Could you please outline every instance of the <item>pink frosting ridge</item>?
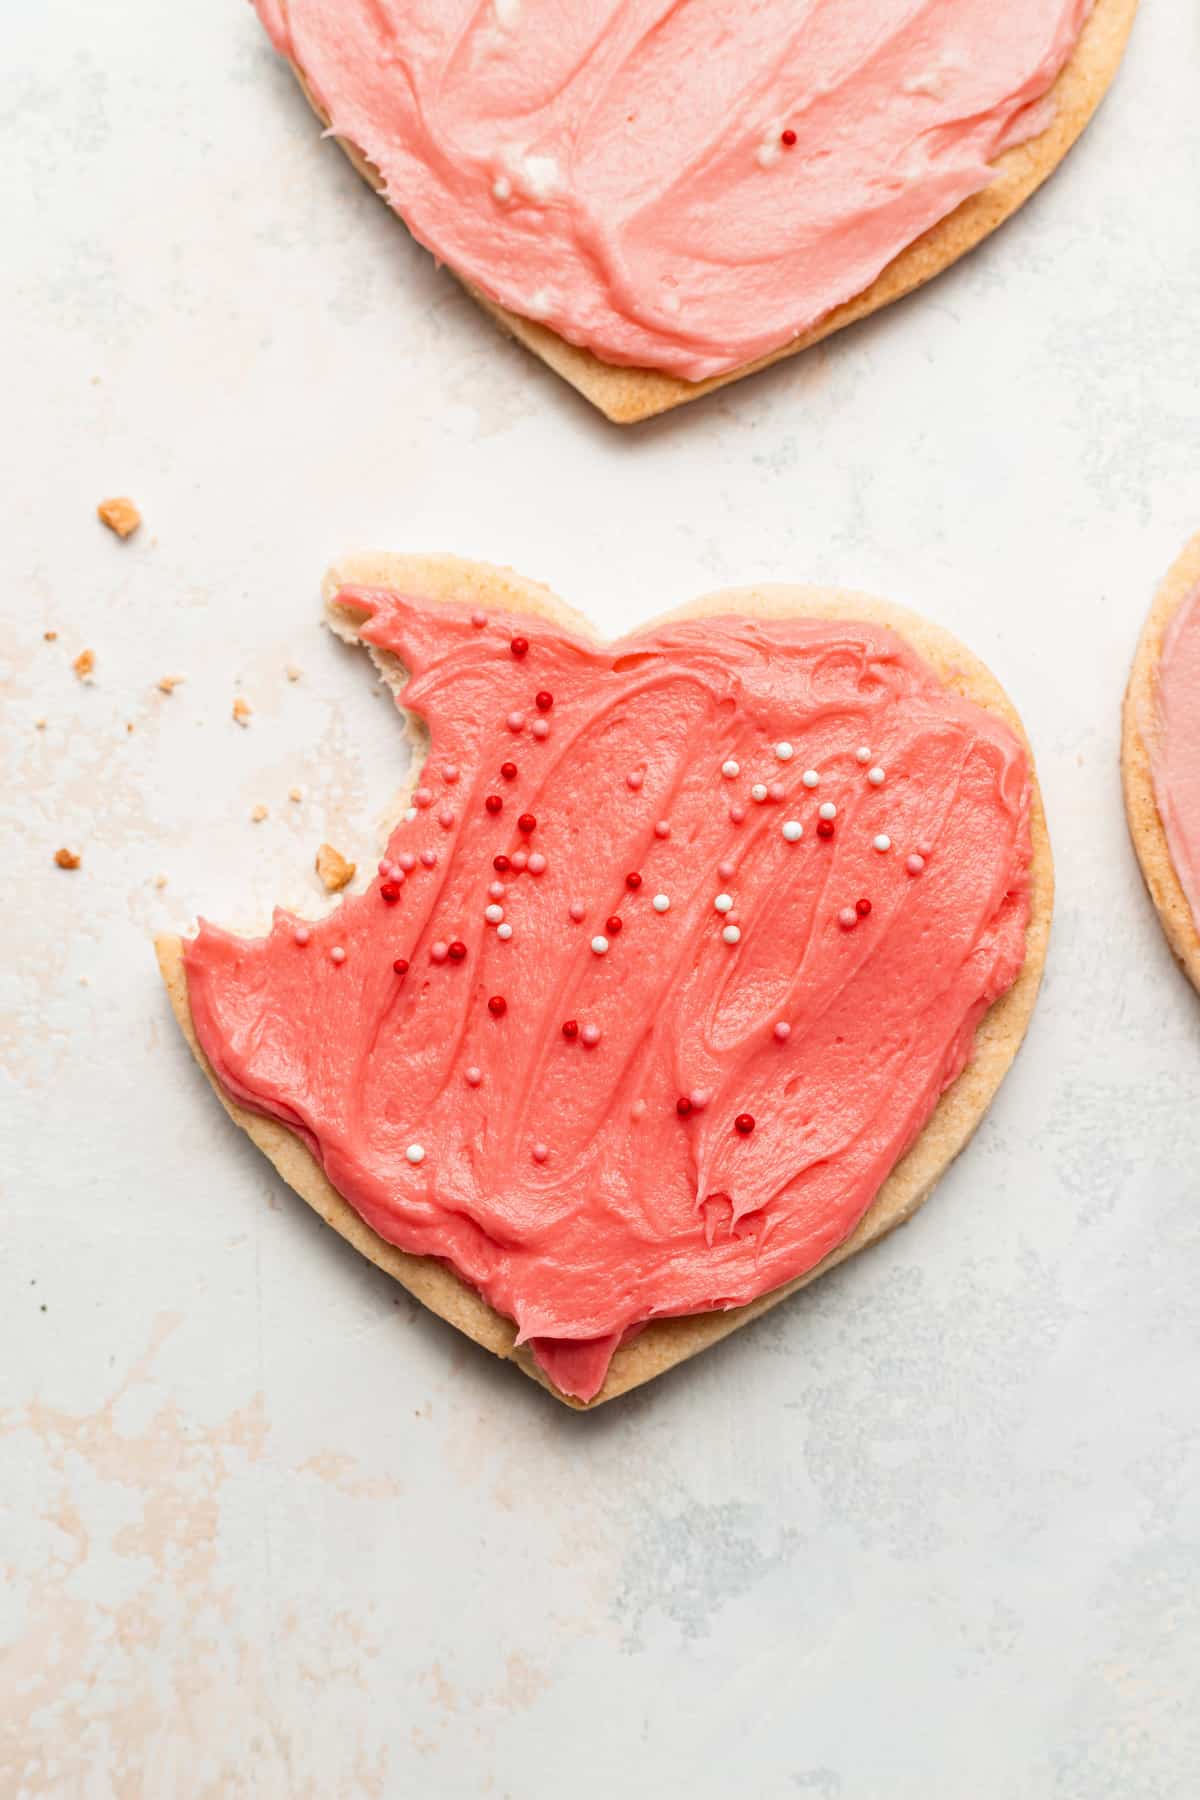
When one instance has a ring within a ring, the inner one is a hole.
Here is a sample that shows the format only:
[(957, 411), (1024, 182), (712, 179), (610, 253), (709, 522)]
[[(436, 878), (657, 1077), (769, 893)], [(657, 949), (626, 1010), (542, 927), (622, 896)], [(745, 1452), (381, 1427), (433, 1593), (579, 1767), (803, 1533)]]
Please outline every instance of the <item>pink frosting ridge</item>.
[(1042, 102), (1078, 40), (1091, 0), (651, 0), (437, 0), (256, 0), (275, 45), (303, 71), (337, 134), (366, 152), (383, 176), (388, 199), (423, 245), (493, 300), (614, 362), (650, 366), (693, 380), (724, 372), (776, 349), (866, 288), (897, 254), (992, 179), (995, 156), (1049, 122)]
[(1152, 736), (1152, 766), (1157, 806), (1167, 834), (1173, 866), (1200, 928), (1200, 586), (1186, 597), (1173, 616), (1164, 635), (1157, 675), (1158, 730)]
[(340, 601), (365, 620), (361, 635), (412, 670), (403, 702), (428, 724), (431, 745), (408, 816), (394, 829), (377, 879), (311, 925), (278, 911), (268, 937), (247, 941), (204, 923), (185, 953), (190, 1004), (200, 1042), (229, 1095), (297, 1130), (338, 1190), (381, 1237), (407, 1251), (443, 1258), (517, 1328), (562, 1391), (591, 1398), (619, 1341), (652, 1319), (743, 1304), (811, 1269), (848, 1236), (969, 1056), (981, 1015), (1013, 982), (1024, 960), (1030, 864), (1030, 778), (1023, 747), (1005, 723), (947, 690), (900, 637), (876, 624), (727, 617), (666, 623), (603, 647), (536, 618), (417, 603), (385, 589), (352, 589)]

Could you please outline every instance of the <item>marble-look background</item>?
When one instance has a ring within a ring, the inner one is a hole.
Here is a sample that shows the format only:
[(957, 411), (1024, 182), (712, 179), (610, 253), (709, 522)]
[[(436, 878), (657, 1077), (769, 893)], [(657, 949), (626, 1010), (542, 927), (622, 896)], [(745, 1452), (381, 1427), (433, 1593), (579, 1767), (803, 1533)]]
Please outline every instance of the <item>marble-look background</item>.
[[(845, 1800), (1185, 1800), (1200, 1788), (1200, 1420), (1200, 1009), (1163, 945), (1125, 838), (1117, 778), (1118, 708), (1129, 658), (1155, 583), (1200, 519), (1200, 13), (1177, 0), (1146, 0), (1116, 90), (1061, 172), (1002, 234), (926, 292), (798, 361), (631, 435), (617, 433), (495, 331), (368, 193), (314, 124), (241, 1), (48, 0), (6, 10), (3, 96), (5, 621), (2, 1354), (0, 1792), (84, 1800), (693, 1794)], [(418, 1310), (307, 1214), (220, 1115), (170, 1023), (148, 940), (196, 915), (250, 923), (277, 897), (314, 903), (313, 850), (326, 837), (366, 864), (407, 751), (366, 663), (318, 629), (317, 579), (332, 554), (361, 546), (458, 549), (543, 577), (613, 632), (713, 585), (759, 579), (839, 581), (919, 607), (963, 635), (1008, 684), (1037, 745), (1058, 861), (1059, 909), (1042, 1003), (1025, 1050), (979, 1137), (916, 1224), (722, 1348), (597, 1417), (576, 1418)], [(95, 502), (114, 491), (139, 500), (145, 530), (123, 546), (96, 524)], [(90, 686), (70, 671), (82, 648), (96, 651)], [(83, 854), (76, 874), (52, 866), (60, 844)]]

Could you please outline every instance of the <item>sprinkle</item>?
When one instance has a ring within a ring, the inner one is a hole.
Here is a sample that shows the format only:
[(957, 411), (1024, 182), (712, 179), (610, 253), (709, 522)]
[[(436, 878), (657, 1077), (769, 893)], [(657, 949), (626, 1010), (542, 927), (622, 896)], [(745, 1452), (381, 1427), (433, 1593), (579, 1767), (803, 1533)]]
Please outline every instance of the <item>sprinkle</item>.
[(504, 914), (502, 906), (496, 904), (490, 904), (485, 908), (484, 917), (489, 924), (498, 925), (503, 921)]
[(833, 838), (835, 827), (833, 821), (825, 819), (819, 819), (817, 826), (817, 832), (820, 837), (824, 839)]
[(782, 741), (775, 745), (775, 757), (782, 762), (788, 762), (794, 757), (794, 748), (790, 742)]
[(669, 821), (661, 820), (655, 824), (654, 831), (656, 837), (660, 839), (666, 839), (670, 837), (671, 831), (671, 827)]
[(716, 911), (723, 914), (730, 912), (733, 908), (734, 902), (731, 896), (725, 893), (720, 893), (715, 898), (713, 904)]
[(561, 1029), (564, 1039), (570, 1042), (578, 1038), (579, 1034), (579, 1026), (576, 1020), (570, 1018), (563, 1023)]
[(460, 774), (459, 767), (455, 764), (445, 764), (442, 769), (442, 778), (445, 783), (452, 785), (458, 782)]
[(597, 956), (606, 954), (609, 948), (609, 941), (607, 937), (598, 934), (591, 939), (591, 949)]
[(718, 875), (724, 880), (728, 880), (732, 879), (736, 871), (736, 866), (732, 861), (725, 859), (718, 863), (717, 869)]
[(861, 765), (869, 763), (871, 759), (871, 752), (869, 747), (864, 745), (859, 747), (855, 752), (856, 761)]
[(346, 951), (342, 946), (338, 945), (331, 948), (330, 953), (330, 957), (334, 964), (340, 966), (346, 959)]
[(519, 733), (523, 730), (525, 722), (524, 714), (514, 709), (507, 716), (506, 723), (511, 732)]
[(761, 804), (767, 800), (768, 794), (768, 789), (766, 785), (761, 783), (755, 783), (751, 789), (751, 796), (754, 801)]
[(687, 1096), (680, 1096), (676, 1102), (676, 1111), (679, 1117), (684, 1118), (688, 1117), (693, 1110), (691, 1098)]
[(487, 1002), (489, 1013), (496, 1018), (503, 1017), (507, 1009), (507, 1003), (504, 997), (500, 995), (492, 995)]
[(536, 829), (537, 821), (535, 816), (530, 813), (524, 813), (519, 817), (517, 822), (519, 831), (525, 835), (530, 835)]
[(518, 849), (512, 853), (511, 867), (518, 872), (524, 872), (528, 865), (529, 853), (523, 849)]
[(586, 910), (583, 904), (578, 901), (574, 901), (569, 904), (568, 912), (570, 919), (576, 923), (580, 923), (584, 919)]
[(490, 898), (498, 901), (504, 897), (506, 890), (503, 883), (498, 881), (494, 881), (489, 884), (488, 891)]
[(819, 817), (823, 820), (832, 820), (836, 818), (837, 814), (837, 808), (835, 804), (831, 802), (824, 802), (819, 809)]
[(482, 1080), (482, 1071), (476, 1066), (472, 1065), (467, 1067), (464, 1071), (464, 1077), (468, 1085), (472, 1087), (478, 1087)]
[(533, 1161), (539, 1165), (546, 1162), (548, 1155), (548, 1147), (543, 1143), (539, 1142), (532, 1145), (531, 1154)]
[(509, 857), (503, 853), (499, 853), (493, 857), (492, 864), (493, 868), (499, 873), (506, 873), (511, 867), (511, 862)]
[(397, 881), (389, 879), (383, 882), (380, 887), (380, 896), (387, 904), (395, 904), (401, 898), (401, 884)]
[(880, 765), (876, 765), (868, 770), (867, 780), (874, 786), (879, 786), (883, 784), (886, 778), (885, 770)]
[(406, 958), (400, 957), (395, 959), (392, 966), (395, 973), (399, 976), (404, 976), (408, 971), (409, 967), (409, 963)]
[(798, 139), (796, 133), (793, 129), (789, 128), (781, 131), (781, 141), (783, 145), (789, 148), (793, 147)]
[(543, 718), (536, 718), (530, 728), (534, 738), (540, 741), (544, 740), (549, 736), (550, 728), (549, 722)]
[(660, 914), (666, 913), (669, 909), (670, 905), (670, 899), (668, 895), (664, 893), (658, 893), (653, 897), (652, 904), (654, 910)]
[(873, 838), (873, 848), (880, 853), (887, 853), (891, 848), (891, 838), (886, 834), (880, 833)]
[(455, 820), (455, 815), (452, 809), (445, 807), (439, 811), (438, 818), (439, 826), (443, 829), (448, 830), (453, 827)]
[(927, 840), (921, 840), (917, 846), (917, 853), (927, 859), (933, 854), (933, 845)]
[(806, 788), (813, 789), (819, 785), (820, 779), (819, 773), (815, 770), (810, 768), (805, 771), (802, 776), (802, 780), (803, 784)]
[(787, 1022), (781, 1020), (776, 1023), (773, 1029), (773, 1035), (776, 1040), (781, 1043), (786, 1042), (790, 1037), (792, 1029), (791, 1025)]
[(413, 806), (409, 806), (404, 813), (405, 822), (411, 822), (417, 817), (417, 809)]
[(487, 623), (487, 615), (482, 609), (475, 609), (471, 615), (471, 624), (476, 629), (483, 629)]
[(311, 935), (310, 930), (307, 926), (302, 925), (295, 928), (293, 935), (294, 941), (298, 946), (303, 947), (309, 943)]
[(396, 860), (401, 870), (407, 873), (414, 869), (416, 862), (415, 854), (409, 851), (404, 851), (397, 856)]
[(709, 1090), (701, 1088), (693, 1088), (689, 1096), (693, 1110), (703, 1110), (709, 1103), (712, 1096)]
[(415, 1166), (420, 1165), (425, 1159), (426, 1153), (424, 1147), (418, 1143), (408, 1145), (405, 1155), (409, 1163)]
[(425, 848), (420, 853), (420, 861), (425, 868), (430, 869), (436, 865), (438, 859), (436, 850), (430, 848)]
[(641, 888), (643, 878), (639, 872), (635, 871), (630, 871), (625, 878), (625, 887), (631, 891), (635, 891)]
[(495, 199), (502, 203), (506, 202), (511, 198), (512, 192), (511, 182), (507, 176), (501, 175), (494, 179), (492, 186), (492, 192)]
[(530, 873), (536, 876), (542, 874), (547, 866), (547, 859), (542, 853), (535, 851), (529, 855), (527, 865)]
[(594, 1047), (599, 1041), (601, 1033), (598, 1026), (589, 1023), (583, 1026), (580, 1033), (581, 1040), (586, 1047)]
[(855, 904), (855, 909), (856, 913), (860, 919), (869, 916), (872, 910), (872, 903), (868, 898), (862, 897), (857, 900)]
[(503, 798), (498, 794), (488, 794), (485, 799), (485, 810), (492, 815), (498, 815), (502, 809), (503, 805)]
[(858, 915), (853, 907), (845, 907), (838, 912), (838, 922), (842, 929), (848, 931), (854, 929), (858, 922)]
[(518, 771), (517, 765), (512, 760), (508, 760), (500, 765), (500, 773), (503, 779), (507, 781), (512, 781), (517, 777)]
[(737, 1133), (743, 1136), (749, 1136), (755, 1128), (755, 1120), (753, 1116), (747, 1113), (738, 1114), (734, 1121), (734, 1127)]
[(527, 654), (529, 647), (529, 641), (523, 636), (517, 635), (510, 640), (510, 650), (512, 655), (519, 660)]
[(502, 941), (506, 942), (513, 936), (513, 927), (508, 922), (500, 924), (497, 928), (497, 937)]
[(912, 853), (907, 857), (905, 866), (908, 873), (913, 876), (919, 875), (925, 868), (925, 858), (918, 853)]
[(377, 866), (377, 872), (381, 878), (396, 878), (394, 871), (395, 866), (388, 859), (382, 859)]
[(414, 805), (422, 809), (430, 807), (433, 800), (432, 791), (426, 787), (422, 786), (417, 788), (412, 797)]
[(538, 710), (542, 712), (546, 712), (552, 709), (554, 703), (552, 693), (547, 690), (540, 690), (535, 697), (535, 703)]
[(628, 772), (626, 776), (626, 782), (628, 787), (635, 792), (641, 789), (644, 781), (644, 772), (636, 769)]
[(623, 921), (620, 916), (615, 914), (609, 916), (606, 922), (606, 930), (610, 937), (619, 935), (623, 927)]
[(803, 835), (803, 826), (801, 822), (796, 820), (787, 820), (782, 827), (782, 837), (789, 843), (799, 842)]
[(432, 961), (439, 964), (446, 960), (448, 953), (448, 945), (441, 939), (432, 944), (430, 954)]
[(732, 823), (739, 824), (744, 821), (746, 814), (745, 807), (739, 804), (733, 804), (729, 810), (729, 817)]
[(784, 799), (786, 790), (781, 782), (775, 781), (768, 785), (768, 795), (771, 800), (778, 803)]
[(740, 765), (735, 759), (728, 759), (722, 765), (721, 772), (724, 777), (728, 779), (735, 779), (740, 773)]
[(737, 925), (727, 924), (722, 931), (722, 937), (724, 942), (728, 945), (735, 945), (740, 941), (741, 933), (740, 929)]

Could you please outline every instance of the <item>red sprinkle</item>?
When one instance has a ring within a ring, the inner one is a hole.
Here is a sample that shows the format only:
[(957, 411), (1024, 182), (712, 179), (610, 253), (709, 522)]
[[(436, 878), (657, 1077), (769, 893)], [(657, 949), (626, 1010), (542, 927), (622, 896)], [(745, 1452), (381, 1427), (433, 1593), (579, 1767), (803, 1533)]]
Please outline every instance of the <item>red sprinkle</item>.
[(401, 957), (394, 960), (393, 965), (394, 972), (399, 976), (404, 976), (408, 971), (409, 967), (409, 963), (407, 959)]
[(573, 1019), (569, 1019), (562, 1024), (562, 1036), (569, 1041), (573, 1041), (578, 1037), (579, 1029), (577, 1021)]
[(872, 904), (870, 900), (864, 897), (857, 900), (855, 904), (855, 910), (859, 918), (866, 918), (871, 912), (872, 908)]
[(742, 1113), (735, 1118), (734, 1127), (737, 1133), (744, 1136), (750, 1135), (755, 1127), (755, 1120), (753, 1116), (747, 1113)]
[(447, 947), (447, 954), (452, 961), (461, 962), (467, 956), (467, 946), (460, 940), (452, 940)]
[(797, 138), (796, 132), (793, 129), (789, 128), (782, 131), (781, 136), (781, 140), (784, 145), (789, 148), (795, 145)]
[(535, 830), (537, 823), (536, 817), (528, 812), (520, 815), (517, 822), (520, 832), (529, 836)]
[(538, 710), (544, 712), (551, 710), (553, 703), (553, 696), (548, 690), (542, 690), (537, 693), (535, 697), (535, 703)]
[(816, 827), (818, 836), (825, 839), (831, 838), (834, 834), (834, 821), (827, 819), (819, 819)]
[(636, 871), (630, 871), (625, 878), (625, 884), (627, 888), (632, 891), (638, 890), (642, 884), (642, 875)]
[(490, 814), (497, 815), (502, 809), (503, 805), (503, 801), (501, 796), (497, 794), (489, 794), (485, 800), (485, 808)]
[(500, 772), (501, 776), (507, 781), (511, 781), (515, 779), (518, 773), (517, 765), (511, 761), (506, 761), (501, 765)]
[(525, 636), (513, 636), (510, 642), (510, 649), (513, 656), (518, 659), (522, 658), (528, 653), (529, 643)]
[(380, 894), (382, 899), (389, 904), (395, 903), (400, 899), (402, 890), (400, 884), (392, 880), (387, 880), (380, 885)]
[(499, 1018), (503, 1016), (507, 1009), (507, 1003), (503, 996), (494, 995), (487, 1001), (488, 1009), (493, 1017)]
[(612, 915), (606, 921), (605, 929), (609, 936), (614, 936), (619, 934), (623, 927), (623, 921), (619, 915)]
[(676, 1112), (682, 1118), (689, 1116), (693, 1109), (693, 1104), (690, 1098), (686, 1096), (680, 1096), (676, 1102)]
[(509, 871), (511, 865), (509, 857), (503, 853), (499, 853), (493, 857), (492, 867), (499, 873), (503, 873)]

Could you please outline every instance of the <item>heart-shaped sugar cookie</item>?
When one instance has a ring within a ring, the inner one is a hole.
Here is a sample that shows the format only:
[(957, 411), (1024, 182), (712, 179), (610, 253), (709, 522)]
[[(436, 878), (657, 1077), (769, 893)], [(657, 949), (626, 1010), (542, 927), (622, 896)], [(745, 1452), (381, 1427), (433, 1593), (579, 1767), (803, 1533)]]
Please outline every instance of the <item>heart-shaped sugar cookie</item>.
[(330, 572), (325, 588), (334, 627), (366, 645), (431, 737), (376, 877), (318, 922), (278, 913), (266, 938), (243, 940), (206, 925), (189, 945), (163, 939), (159, 956), (181, 1026), (224, 1103), (294, 1188), (349, 1240), (441, 1315), (575, 1404), (609, 1399), (705, 1347), (910, 1216), (976, 1126), (1024, 1034), (1040, 978), (1051, 906), (1051, 862), (1031, 760), (1016, 715), (993, 679), (958, 643), (914, 616), (841, 592), (776, 587), (724, 593), (607, 647), (545, 590), (499, 570), (446, 558), (354, 557)]
[(779, 0), (731, 9), (723, 0), (693, 0), (685, 7), (635, 0), (564, 9), (554, 0), (450, 0), (256, 0), (261, 17), (318, 113), (364, 175), (495, 319), (618, 423), (646, 418), (806, 347), (927, 281), (997, 228), (1051, 172), (1086, 124), (1119, 64), (1137, 0), (934, 0), (915, 8), (877, 0)]

